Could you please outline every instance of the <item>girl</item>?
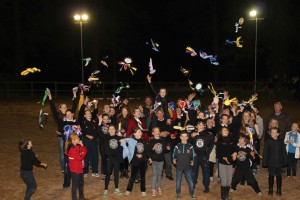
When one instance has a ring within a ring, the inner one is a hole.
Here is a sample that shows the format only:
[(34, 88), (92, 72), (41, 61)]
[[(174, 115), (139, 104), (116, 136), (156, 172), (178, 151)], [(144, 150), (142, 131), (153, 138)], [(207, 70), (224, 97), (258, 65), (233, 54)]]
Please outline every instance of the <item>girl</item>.
[(286, 150), (288, 154), (287, 177), (290, 177), (291, 173), (291, 169), (292, 170), (292, 174), (295, 179), (296, 179), (297, 162), (297, 158), (298, 160), (300, 156), (299, 150), (300, 144), (300, 135), (298, 131), (299, 129), (299, 124), (294, 122), (291, 127), (291, 131), (286, 133), (285, 139), (284, 142), (286, 145)]
[(152, 164), (153, 173), (152, 184), (152, 196), (156, 196), (157, 193), (162, 195), (161, 182), (163, 169), (164, 161), (164, 154), (166, 151), (166, 145), (165, 140), (163, 140), (160, 136), (160, 129), (157, 127), (153, 127), (152, 130), (153, 139), (150, 140), (149, 145), (149, 163)]
[(36, 157), (35, 154), (32, 150), (32, 141), (31, 141), (27, 139), (21, 139), (19, 143), (19, 149), (21, 153), (20, 159), (21, 163), (20, 170), (20, 175), (22, 179), (25, 183), (27, 187), (26, 192), (24, 199), (25, 200), (30, 200), (31, 197), (36, 190), (37, 186), (33, 172), (33, 165), (44, 167), (46, 169), (48, 164), (40, 162)]
[(268, 167), (269, 175), (268, 181), (269, 185), (269, 188), (268, 195), (272, 196), (273, 194), (274, 176), (276, 176), (277, 184), (277, 190), (276, 194), (277, 196), (281, 196), (282, 175), (282, 168), (287, 165), (287, 153), (285, 149), (283, 139), (279, 137), (279, 129), (277, 128), (271, 128), (270, 133), (271, 131), (271, 137), (265, 144), (263, 155), (263, 166), (264, 166)]
[(79, 199), (81, 200), (85, 200), (83, 191), (84, 187), (83, 171), (84, 165), (84, 159), (87, 153), (87, 150), (79, 139), (79, 136), (75, 133), (73, 133), (69, 135), (69, 136), (65, 146), (66, 154), (68, 156), (69, 162), (69, 166), (71, 174), (72, 180), (72, 200), (77, 200), (77, 190), (79, 190)]
[[(147, 146), (146, 142), (142, 139), (142, 133), (141, 129), (137, 128), (135, 128), (133, 132), (133, 139), (129, 138), (125, 140), (128, 142), (128, 148), (131, 153), (132, 151), (132, 156), (128, 157), (129, 161), (131, 165), (131, 175), (127, 186), (127, 190), (125, 194), (126, 195), (130, 195), (131, 192), (133, 187), (134, 182), (136, 178), (138, 172), (140, 172), (140, 177), (141, 181), (140, 184), (141, 194), (142, 196), (146, 196), (145, 177), (147, 161)], [(126, 145), (122, 147), (125, 148)], [(135, 144), (134, 146), (131, 144)]]
[(235, 148), (235, 146), (231, 139), (231, 134), (228, 128), (227, 127), (223, 127), (218, 137), (218, 139), (216, 147), (216, 155), (219, 162), (219, 173), (221, 181), (221, 198), (222, 200), (229, 199), (229, 191), (231, 184), (233, 173), (233, 163), (232, 156), (234, 152)]
[(278, 120), (273, 118), (274, 119), (271, 119), (268, 125), (268, 127), (265, 131), (264, 136), (264, 141), (266, 144), (267, 140), (272, 136), (270, 136), (270, 132), (271, 128), (275, 128), (274, 127), (278, 128), (279, 126)]
[(216, 146), (215, 144), (217, 141), (216, 131), (214, 127), (214, 120), (211, 118), (207, 118), (206, 123), (206, 131), (211, 134), (214, 138), (214, 146), (209, 156), (209, 160), (210, 176), (210, 182), (214, 181), (213, 180), (214, 166), (216, 162)]
[(118, 186), (119, 182), (119, 170), (122, 148), (121, 150), (120, 142), (125, 142), (123, 143), (127, 142), (121, 138), (120, 135), (116, 135), (116, 129), (114, 125), (109, 125), (108, 130), (108, 134), (104, 135), (104, 152), (107, 158), (107, 173), (105, 179), (105, 189), (103, 195), (103, 197), (108, 197), (108, 187), (112, 170), (114, 171), (114, 180), (115, 188), (114, 193), (118, 195), (122, 195), (121, 191), (120, 191)]

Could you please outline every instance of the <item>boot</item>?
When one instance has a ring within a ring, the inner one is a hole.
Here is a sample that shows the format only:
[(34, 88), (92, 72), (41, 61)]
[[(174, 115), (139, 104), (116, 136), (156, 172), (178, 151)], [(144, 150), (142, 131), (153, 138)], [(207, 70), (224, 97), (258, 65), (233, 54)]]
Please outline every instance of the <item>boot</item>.
[(268, 180), (269, 188), (268, 195), (271, 196), (273, 196), (273, 190), (274, 180), (274, 176), (270, 176), (270, 174)]
[(231, 200), (232, 199), (229, 194), (230, 187), (228, 185), (226, 188), (225, 186), (225, 190), (226, 198), (227, 200)]
[(281, 192), (282, 180), (282, 176), (280, 175), (281, 176), (276, 176), (277, 182), (277, 189), (276, 196), (281, 196)]
[(221, 200), (226, 200), (226, 188), (222, 186), (221, 187)]

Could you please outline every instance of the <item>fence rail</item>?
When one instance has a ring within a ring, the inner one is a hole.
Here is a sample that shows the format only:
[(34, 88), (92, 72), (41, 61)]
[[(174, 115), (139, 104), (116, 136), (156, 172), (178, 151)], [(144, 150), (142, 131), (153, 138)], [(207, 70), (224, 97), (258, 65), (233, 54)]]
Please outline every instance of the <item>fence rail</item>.
[[(0, 82), (0, 97), (3, 98), (10, 99), (22, 97), (23, 98), (29, 98), (40, 97), (46, 89), (44, 88), (49, 88), (51, 91), (53, 96), (61, 98), (70, 97), (72, 88), (78, 86), (78, 83), (70, 82), (17, 82), (11, 81), (9, 82)], [(213, 84), (215, 89), (220, 92), (226, 89), (233, 93), (242, 93), (248, 96), (248, 95), (252, 93), (254, 84), (253, 82), (214, 82)], [(153, 84), (155, 88), (165, 87), (168, 91), (168, 95), (172, 97), (181, 97), (186, 94), (187, 94), (189, 90), (189, 86), (187, 82), (157, 82)], [(121, 96), (124, 96), (133, 98), (144, 97), (151, 94), (150, 92), (148, 83), (144, 82), (129, 82), (130, 89), (122, 91)], [(92, 91), (91, 95), (94, 97), (103, 98), (104, 99), (111, 98), (113, 92), (119, 87), (120, 83), (118, 82), (105, 82), (98, 86), (92, 86)], [(257, 91), (260, 92), (268, 90), (267, 82), (257, 82)], [(202, 83), (204, 89), (206, 89), (209, 83)]]

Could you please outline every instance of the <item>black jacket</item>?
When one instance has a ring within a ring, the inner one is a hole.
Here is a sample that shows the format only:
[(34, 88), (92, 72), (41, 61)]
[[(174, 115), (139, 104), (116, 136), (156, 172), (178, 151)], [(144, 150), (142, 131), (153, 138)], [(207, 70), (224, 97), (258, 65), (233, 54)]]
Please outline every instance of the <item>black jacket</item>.
[(209, 133), (204, 130), (193, 138), (190, 138), (189, 141), (193, 146), (196, 155), (201, 157), (203, 161), (208, 161), (209, 157), (210, 154), (213, 148), (214, 142), (214, 137)]
[(194, 160), (194, 150), (193, 146), (189, 143), (184, 144), (182, 143), (178, 143), (175, 147), (173, 153), (173, 159), (176, 159), (176, 167), (179, 169), (183, 170), (191, 168), (191, 161)]
[(41, 162), (37, 159), (34, 152), (30, 149), (25, 149), (27, 150), (22, 150), (21, 152), (20, 161), (21, 159), (21, 164), (20, 168), (21, 170), (25, 170), (32, 171), (33, 169), (33, 165), (40, 166)]
[(286, 149), (285, 147), (284, 140), (280, 138), (279, 138), (276, 140), (270, 137), (265, 144), (263, 155), (263, 161), (262, 163), (263, 167), (280, 167), (287, 166), (287, 160), (288, 162)]

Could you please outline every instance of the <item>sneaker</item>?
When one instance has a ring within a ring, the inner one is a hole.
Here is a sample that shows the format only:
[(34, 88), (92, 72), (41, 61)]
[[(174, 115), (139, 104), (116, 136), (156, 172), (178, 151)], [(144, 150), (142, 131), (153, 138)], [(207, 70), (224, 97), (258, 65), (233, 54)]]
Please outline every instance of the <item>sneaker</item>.
[(137, 183), (135, 184), (139, 183), (139, 181), (137, 178), (134, 183)]
[(157, 191), (160, 196), (162, 194), (162, 190), (159, 186), (157, 190)]
[(88, 174), (84, 174), (84, 178), (88, 177)]
[(141, 194), (144, 198), (146, 196), (146, 192), (141, 192)]
[(126, 190), (125, 195), (129, 196), (127, 195), (130, 195), (130, 191), (127, 191)]
[(236, 189), (230, 188), (230, 192), (232, 193), (236, 191)]
[(210, 182), (213, 182), (213, 177), (210, 177)]
[(156, 196), (157, 193), (155, 189), (152, 189), (152, 196)]
[(120, 188), (116, 188), (114, 191), (114, 194), (118, 195), (122, 195), (122, 192), (118, 189)]
[(95, 177), (100, 177), (98, 173), (92, 173), (92, 176)]
[(108, 197), (108, 190), (104, 190), (103, 197)]
[(262, 196), (262, 192), (258, 192), (257, 194), (260, 198)]
[(191, 195), (191, 199), (194, 200), (196, 200), (197, 199), (195, 195)]
[(176, 194), (174, 197), (174, 199), (178, 199), (181, 198), (180, 194)]

